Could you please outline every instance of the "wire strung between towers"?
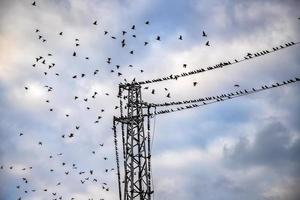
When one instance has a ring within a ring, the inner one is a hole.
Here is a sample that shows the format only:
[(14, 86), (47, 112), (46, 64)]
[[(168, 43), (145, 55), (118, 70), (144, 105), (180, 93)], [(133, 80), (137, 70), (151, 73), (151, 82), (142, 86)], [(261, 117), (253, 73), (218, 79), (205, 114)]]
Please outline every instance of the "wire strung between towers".
[[(169, 109), (161, 110), (154, 112), (154, 115), (166, 114), (169, 113), (176, 112), (199, 107), (204, 106), (215, 103), (219, 103), (228, 100), (235, 98), (240, 97), (267, 90), (283, 86), (290, 84), (299, 82), (300, 78), (295, 77), (297, 78), (287, 80), (282, 82), (283, 83), (278, 83), (266, 85), (264, 85), (259, 88), (253, 88), (250, 90), (246, 90), (237, 92), (229, 95), (217, 96), (217, 97), (202, 101), (202, 98), (198, 99), (185, 101), (179, 102), (174, 102), (173, 106), (174, 105), (176, 105), (189, 104), (189, 105)], [(167, 106), (171, 106), (170, 103), (165, 103), (161, 104), (151, 104), (151, 106)], [(202, 102), (202, 104), (196, 104), (193, 102)], [(192, 103), (194, 103), (195, 104), (190, 104)]]
[[(254, 53), (247, 53), (247, 55), (243, 58), (239, 60), (235, 59), (231, 61), (221, 62), (220, 63), (213, 66), (208, 67), (204, 68), (200, 68), (192, 71), (186, 72), (184, 72), (180, 74), (172, 74), (168, 76), (160, 78), (149, 80), (137, 82), (134, 84), (140, 84), (138, 85), (160, 82), (170, 80), (176, 80), (181, 77), (185, 77), (204, 72), (222, 68), (225, 67), (232, 66), (232, 65), (246, 61), (252, 60), (252, 59), (272, 53), (300, 44), (300, 42), (290, 42), (268, 49), (266, 49), (262, 51)], [(126, 85), (131, 83), (126, 83), (122, 85)]]

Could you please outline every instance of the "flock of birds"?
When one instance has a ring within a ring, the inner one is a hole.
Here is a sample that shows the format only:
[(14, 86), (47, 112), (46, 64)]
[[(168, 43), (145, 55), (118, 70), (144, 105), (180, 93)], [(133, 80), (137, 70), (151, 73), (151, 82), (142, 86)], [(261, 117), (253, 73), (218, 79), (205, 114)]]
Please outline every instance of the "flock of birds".
[[(110, 187), (107, 182), (102, 180), (96, 173), (94, 169), (81, 169), (78, 164), (74, 163), (61, 162), (60, 165), (61, 165), (60, 169), (49, 168), (48, 172), (52, 174), (61, 173), (67, 176), (73, 175), (77, 177), (79, 183), (83, 185), (89, 182), (93, 184), (98, 184), (99, 188), (105, 192), (110, 192)], [(20, 180), (16, 186), (16, 192), (21, 195), (16, 199), (18, 200), (27, 199), (28, 195), (35, 193), (42, 192), (50, 195), (49, 197), (54, 200), (62, 200), (66, 199), (75, 200), (75, 197), (69, 197), (69, 198), (58, 192), (59, 188), (64, 185), (63, 181), (58, 181), (55, 186), (57, 190), (53, 189), (53, 187), (32, 186), (34, 181), (25, 176), (20, 178)], [(41, 55), (35, 57), (32, 66), (35, 69), (44, 69), (42, 73), (45, 76), (53, 75), (59, 77), (65, 77), (70, 76), (56, 71), (57, 66), (54, 60), (55, 54), (49, 53), (43, 56)], [(84, 96), (76, 95), (73, 97), (73, 101), (82, 101), (87, 103), (92, 100), (97, 98), (99, 95), (110, 96), (110, 93), (106, 92), (102, 93), (98, 91), (96, 91), (90, 96)], [(1, 165), (0, 170), (4, 172), (14, 170), (32, 173), (35, 171), (35, 167), (31, 166), (19, 168), (19, 166), (9, 165)], [(122, 30), (121, 35), (120, 44), (121, 48), (125, 48), (128, 42), (126, 41), (125, 36), (131, 34), (131, 38), (137, 38), (137, 36), (134, 32), (136, 29), (136, 25), (132, 25), (130, 30)], [(54, 86), (48, 85), (43, 85), (44, 89), (49, 95), (45, 102), (48, 106), (49, 112), (55, 112), (56, 110), (50, 96), (52, 95), (49, 94), (55, 91)], [(75, 80), (78, 79), (88, 78), (91, 76), (97, 76), (101, 69), (95, 69), (90, 74), (84, 73), (74, 74), (67, 78)], [(61, 139), (70, 138), (75, 138), (80, 129), (80, 124), (76, 124), (72, 132), (61, 134)], [(49, 42), (44, 32), (40, 29), (35, 29), (34, 32), (38, 41), (45, 43)], [(79, 38), (75, 38), (74, 43), (75, 50), (73, 52), (71, 56), (74, 57), (78, 57), (79, 55), (76, 49), (80, 48), (81, 43)], [(94, 122), (95, 124), (99, 123), (103, 116), (105, 109), (100, 109), (98, 114), (95, 118)], [(49, 162), (57, 157), (62, 159), (65, 153), (54, 153), (48, 157)], [(115, 65), (115, 69), (110, 70), (111, 73), (116, 73), (118, 77), (123, 76), (123, 75), (119, 70), (121, 65)], [(117, 36), (110, 35), (109, 31), (104, 31), (104, 35), (113, 40), (118, 40)], [(103, 173), (116, 173), (114, 167), (106, 168)], [(42, 148), (47, 141), (37, 141), (36, 145)], [(111, 65), (114, 62), (110, 56), (106, 60), (107, 65)], [(25, 132), (22, 131), (18, 133), (18, 137), (28, 137)], [(31, 85), (25, 85), (24, 88), (30, 95)], [(162, 41), (162, 37), (158, 35), (154, 37), (156, 41)], [(91, 23), (91, 26), (98, 26), (99, 24), (97, 20)], [(59, 31), (58, 36), (63, 37), (65, 36), (64, 31)], [(64, 118), (70, 118), (71, 114), (66, 112)], [(147, 46), (151, 44), (150, 41), (145, 41), (143, 45)], [(202, 37), (207, 38), (207, 33), (203, 30)], [(35, 0), (32, 4), (33, 7), (39, 6)], [(183, 40), (183, 36), (179, 34), (178, 40)], [(151, 25), (149, 21), (145, 21), (144, 25)], [(130, 50), (128, 54), (134, 54), (135, 50)], [(86, 110), (91, 110), (92, 106), (86, 106)], [(105, 156), (102, 160), (107, 161), (109, 156)], [(210, 42), (206, 41), (205, 46), (210, 46)], [(88, 55), (83, 58), (87, 60), (91, 59)], [(171, 97), (169, 91), (166, 96), (167, 98)], [(99, 148), (103, 147), (104, 143), (99, 144)], [(135, 67), (132, 65), (128, 65), (129, 69)], [(144, 70), (140, 68), (140, 73), (144, 73)], [(155, 90), (153, 88), (151, 94), (155, 94)], [(120, 106), (114, 106), (114, 109), (118, 109)], [(90, 153), (96, 154), (96, 149)], [(127, 82), (126, 77), (123, 82)], [(93, 200), (93, 198), (89, 198), (88, 200)], [(185, 64), (182, 68), (186, 68)], [(166, 87), (164, 91), (168, 91)], [(43, 68), (40, 66), (46, 66)], [(104, 200), (102, 197), (100, 200)]]
[[(150, 80), (137, 82), (139, 84), (145, 84), (173, 79), (177, 80), (179, 78), (227, 66), (274, 52), (278, 50), (298, 44), (293, 42), (275, 47), (271, 50), (266, 50), (252, 54), (253, 53), (247, 53), (243, 59), (231, 61), (223, 62), (211, 67), (203, 68), (186, 73)], [(107, 182), (103, 181), (96, 174), (94, 169), (80, 169), (79, 165), (75, 163), (70, 163), (62, 162), (60, 171), (66, 176), (73, 174), (78, 176), (78, 180), (81, 184), (85, 184), (88, 182), (95, 184), (99, 184), (99, 188), (106, 192), (110, 192), (110, 187)], [(166, 106), (188, 104), (202, 102), (202, 105), (208, 104), (212, 101), (222, 101), (226, 98), (228, 99), (247, 94), (299, 81), (299, 77), (282, 83), (277, 83), (270, 86), (263, 85), (261, 89), (243, 90), (233, 93), (225, 94), (217, 96), (207, 97), (199, 99), (175, 102), (168, 102), (160, 104), (153, 104), (154, 107), (162, 107)], [(50, 194), (50, 198), (54, 200), (60, 200), (67, 199), (61, 194), (46, 187), (42, 188), (31, 186), (30, 187), (31, 181), (28, 177), (21, 177), (19, 184), (15, 186), (21, 196), (16, 199), (18, 200), (27, 199), (24, 195), (41, 191)], [(47, 66), (47, 70), (42, 73), (46, 76), (52, 73), (56, 76), (63, 76), (63, 75), (55, 71), (56, 63), (51, 61), (52, 53), (49, 53), (45, 56), (38, 56), (34, 58), (35, 62), (31, 66), (37, 68), (41, 65)], [(120, 45), (123, 49), (128, 45), (124, 35), (131, 34), (131, 37), (136, 38), (137, 36), (134, 32), (136, 29), (136, 25), (132, 25), (130, 31), (124, 30), (121, 32)], [(72, 100), (77, 101), (81, 100), (88, 103), (91, 99), (96, 99), (99, 95), (110, 96), (107, 92), (101, 93), (98, 91), (94, 91), (93, 95), (86, 97), (74, 96)], [(17, 169), (17, 167), (12, 165), (0, 165), (0, 171), (13, 170), (28, 171), (30, 172), (36, 170), (31, 166)], [(96, 76), (100, 71), (99, 69), (95, 69), (89, 74), (84, 73), (74, 74), (68, 78), (75, 79), (86, 78), (90, 76)], [(200, 104), (193, 104), (185, 107), (179, 107), (175, 109), (163, 110), (157, 112), (154, 114), (162, 114), (200, 106)], [(74, 127), (74, 131), (67, 133), (61, 135), (61, 138), (72, 138), (76, 136), (76, 131), (80, 131), (80, 123)], [(47, 39), (42, 33), (41, 29), (36, 29), (35, 31), (37, 39), (43, 43), (47, 43)], [(100, 109), (99, 113), (95, 118), (94, 123), (99, 123), (103, 116), (105, 109)], [(119, 70), (121, 65), (115, 65), (115, 68), (110, 70), (111, 73), (116, 73), (118, 77), (123, 75)], [(53, 112), (55, 111), (50, 98), (44, 101), (49, 105), (49, 112)], [(104, 31), (104, 35), (108, 36), (113, 40), (119, 40), (116, 36), (110, 35), (109, 31)], [(54, 91), (54, 87), (49, 85), (45, 85), (44, 88), (49, 93)], [(55, 157), (62, 157), (64, 153), (59, 153), (57, 154), (49, 155), (49, 159), (55, 159)], [(75, 49), (80, 47), (80, 41), (77, 37), (74, 42)], [(113, 167), (105, 169), (104, 173), (114, 173), (115, 169)], [(113, 64), (112, 57), (108, 57), (105, 62), (109, 65)], [(172, 98), (168, 88), (164, 88), (167, 98)], [(148, 86), (145, 86), (144, 90), (150, 90), (153, 95), (157, 92)], [(78, 51), (74, 49), (72, 56), (74, 57), (78, 57)], [(26, 137), (26, 133), (22, 132), (18, 133), (18, 137)], [(26, 91), (30, 92), (30, 84), (23, 87)], [(55, 187), (59, 187), (64, 184), (62, 181), (58, 181)], [(158, 34), (155, 38), (156, 41), (160, 41), (163, 39)], [(97, 20), (91, 23), (92, 26), (98, 26), (99, 24)], [(208, 37), (207, 33), (203, 31), (202, 36), (204, 39)], [(61, 31), (57, 34), (63, 38), (65, 32)], [(205, 46), (211, 46), (210, 41), (206, 39)], [(44, 141), (38, 141), (37, 146), (43, 146)], [(144, 46), (150, 45), (150, 41), (144, 41)], [(130, 50), (128, 54), (135, 54), (135, 50)], [(37, 2), (33, 0), (32, 6), (37, 6)], [(183, 36), (179, 34), (178, 40), (183, 40)], [(104, 162), (108, 160), (108, 155), (103, 158)], [(48, 172), (55, 173), (55, 170), (51, 168)], [(124, 84), (130, 84), (125, 77)], [(66, 118), (70, 117), (70, 113), (65, 113)], [(145, 25), (150, 25), (150, 21), (145, 21)], [(86, 110), (92, 109), (91, 106), (86, 106)], [(88, 60), (91, 58), (85, 55), (84, 59)], [(182, 67), (187, 69), (187, 64), (183, 64)], [(193, 82), (192, 85), (197, 86), (198, 82)], [(99, 144), (99, 148), (103, 147), (104, 143)], [(140, 69), (140, 73), (144, 73), (144, 69)], [(239, 84), (235, 84), (234, 87), (240, 87)], [(114, 106), (114, 109), (118, 109), (120, 106)], [(96, 151), (92, 151), (91, 154), (96, 154)], [(75, 200), (75, 197), (70, 197), (71, 200)], [(132, 68), (133, 64), (127, 67)], [(135, 77), (131, 82), (135, 82)], [(104, 200), (102, 197), (100, 200)]]

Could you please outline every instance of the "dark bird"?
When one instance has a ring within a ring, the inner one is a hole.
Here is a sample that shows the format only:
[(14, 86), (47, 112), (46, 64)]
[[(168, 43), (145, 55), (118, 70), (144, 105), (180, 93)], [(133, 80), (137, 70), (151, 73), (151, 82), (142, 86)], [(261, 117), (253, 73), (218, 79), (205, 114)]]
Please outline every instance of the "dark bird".
[(33, 1), (32, 4), (32, 6), (36, 6), (36, 1)]
[(27, 89), (28, 91), (28, 87), (24, 87), (26, 91)]
[(107, 35), (108, 33), (108, 31), (104, 31), (104, 35)]
[(241, 87), (237, 84), (235, 84), (234, 87)]
[(122, 31), (122, 35), (125, 35), (127, 32), (126, 31)]
[(181, 34), (178, 39), (181, 40), (183, 39)]
[(78, 46), (81, 44), (77, 43), (74, 45)]
[(146, 21), (145, 24), (148, 25), (151, 23), (148, 21)]
[(146, 46), (148, 43), (149, 42), (144, 42), (144, 46)]
[(75, 75), (72, 77), (73, 79), (77, 78), (77, 75)]
[(36, 29), (35, 33), (36, 31), (36, 33), (39, 32), (39, 29)]
[(210, 44), (208, 40), (205, 45), (208, 46), (210, 46)]
[(204, 30), (202, 36), (205, 37), (207, 37), (207, 35)]
[(196, 86), (197, 84), (197, 82), (193, 82), (193, 86)]
[(186, 68), (187, 66), (187, 64), (183, 64), (183, 68)]
[(133, 49), (131, 52), (130, 50), (130, 54), (133, 54), (134, 53)]
[(19, 133), (19, 136), (22, 136), (23, 134), (24, 133)]
[(76, 56), (76, 52), (74, 50), (73, 54), (74, 58)]
[(63, 34), (63, 32), (61, 32), (58, 34), (62, 36)]
[(156, 40), (160, 41), (160, 36), (158, 36), (157, 35)]
[(97, 20), (93, 22), (93, 25), (97, 25)]
[(135, 25), (133, 25), (131, 29), (134, 30), (135, 30)]
[(169, 98), (170, 98), (170, 93), (168, 93), (166, 97)]
[(42, 145), (42, 142), (41, 141), (37, 144)]
[(78, 130), (80, 127), (81, 126), (78, 126), (74, 127)]
[(153, 88), (151, 92), (153, 94), (155, 94), (155, 90)]

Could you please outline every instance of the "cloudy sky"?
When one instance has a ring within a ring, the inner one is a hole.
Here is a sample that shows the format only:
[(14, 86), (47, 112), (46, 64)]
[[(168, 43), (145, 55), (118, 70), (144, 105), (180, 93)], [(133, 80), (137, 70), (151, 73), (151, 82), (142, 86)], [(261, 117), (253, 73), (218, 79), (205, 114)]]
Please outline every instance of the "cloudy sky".
[[(19, 199), (44, 200), (61, 196), (65, 199), (117, 199), (117, 176), (110, 168), (116, 168), (112, 129), (112, 117), (119, 114), (115, 107), (118, 103), (117, 95), (119, 83), (125, 79), (141, 81), (183, 72), (213, 65), (224, 61), (244, 58), (248, 52), (253, 53), (293, 41), (300, 42), (300, 1), (293, 0), (150, 0), (37, 0), (34, 7), (31, 0), (0, 0), (0, 167), (0, 199), (7, 200)], [(190, 199), (223, 200), (296, 200), (300, 198), (299, 186), (300, 182), (300, 86), (299, 82), (286, 86), (216, 104), (153, 117), (151, 126), (153, 136), (152, 156), (154, 199), (175, 200)], [(143, 89), (142, 93), (144, 101), (158, 103), (211, 96), (283, 81), (300, 76), (300, 47), (296, 45), (277, 52), (228, 67), (174, 80), (150, 84), (148, 90)], [(126, 40), (126, 47), (120, 47), (123, 36)], [(102, 189), (104, 181), (107, 185), (108, 191)], [(209, 37), (201, 37), (203, 29)], [(36, 64), (38, 56), (44, 57)], [(89, 177), (83, 185), (79, 182)], [(171, 99), (165, 97), (170, 91)], [(74, 132), (73, 139), (67, 136)], [(107, 58), (111, 58), (111, 63), (107, 64)], [(96, 19), (99, 25), (92, 25)], [(155, 40), (159, 34), (161, 41)], [(100, 115), (99, 123), (94, 123)], [(93, 170), (93, 175), (89, 175), (89, 170)], [(124, 29), (128, 34), (122, 36)], [(98, 93), (93, 100), (94, 91)], [(94, 70), (100, 71), (93, 76)], [(48, 87), (54, 88), (48, 93)], [(150, 94), (155, 88), (155, 95)], [(80, 176), (79, 171), (86, 171)], [(182, 34), (183, 40), (177, 38)], [(209, 40), (210, 46), (204, 44)], [(52, 62), (56, 64), (49, 69)], [(198, 83), (194, 88), (193, 81)], [(28, 180), (27, 185), (22, 178)], [(135, 30), (130, 29), (135, 24)], [(73, 163), (78, 169), (73, 169)], [(150, 21), (149, 26), (144, 23)], [(76, 57), (72, 56), (76, 50)], [(149, 44), (144, 46), (146, 40)]]

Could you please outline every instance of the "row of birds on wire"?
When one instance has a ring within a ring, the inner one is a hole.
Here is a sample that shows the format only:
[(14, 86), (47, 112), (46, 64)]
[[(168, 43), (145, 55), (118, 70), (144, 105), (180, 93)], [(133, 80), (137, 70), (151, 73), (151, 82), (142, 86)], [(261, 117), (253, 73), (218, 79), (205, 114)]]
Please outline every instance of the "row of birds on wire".
[[(160, 104), (149, 104), (148, 106), (154, 107), (155, 108), (160, 107), (173, 106), (189, 104), (189, 105), (174, 108), (156, 111), (152, 114), (157, 115), (175, 112), (198, 107), (220, 102), (243, 96), (249, 95), (255, 93), (275, 88), (284, 86), (289, 84), (298, 83), (300, 82), (300, 78), (296, 77), (295, 78), (286, 80), (281, 82), (281, 83), (277, 82), (277, 83), (267, 85), (263, 85), (259, 88), (246, 89), (228, 93), (224, 93), (220, 95), (206, 97), (195, 99), (182, 101), (172, 102), (167, 102)], [(200, 102), (202, 103), (200, 104), (196, 104)]]
[[(181, 77), (185, 77), (212, 70), (217, 69), (218, 69), (236, 64), (245, 61), (253, 59), (262, 56), (267, 55), (271, 53), (276, 52), (283, 49), (294, 46), (294, 45), (298, 45), (300, 42), (289, 42), (275, 47), (254, 53), (246, 53), (246, 55), (241, 59), (233, 59), (233, 61), (229, 61), (221, 62), (218, 64), (204, 68), (199, 68), (195, 70), (187, 72), (184, 72), (180, 74), (172, 74), (168, 76), (160, 78), (156, 78), (151, 80), (140, 81), (133, 83), (136, 84), (140, 84), (138, 85), (160, 82), (170, 80), (176, 80), (180, 78)], [(124, 83), (124, 85), (129, 85), (132, 83)], [(183, 67), (186, 68), (187, 64), (183, 64)], [(193, 85), (196, 86), (197, 82), (193, 82)]]

